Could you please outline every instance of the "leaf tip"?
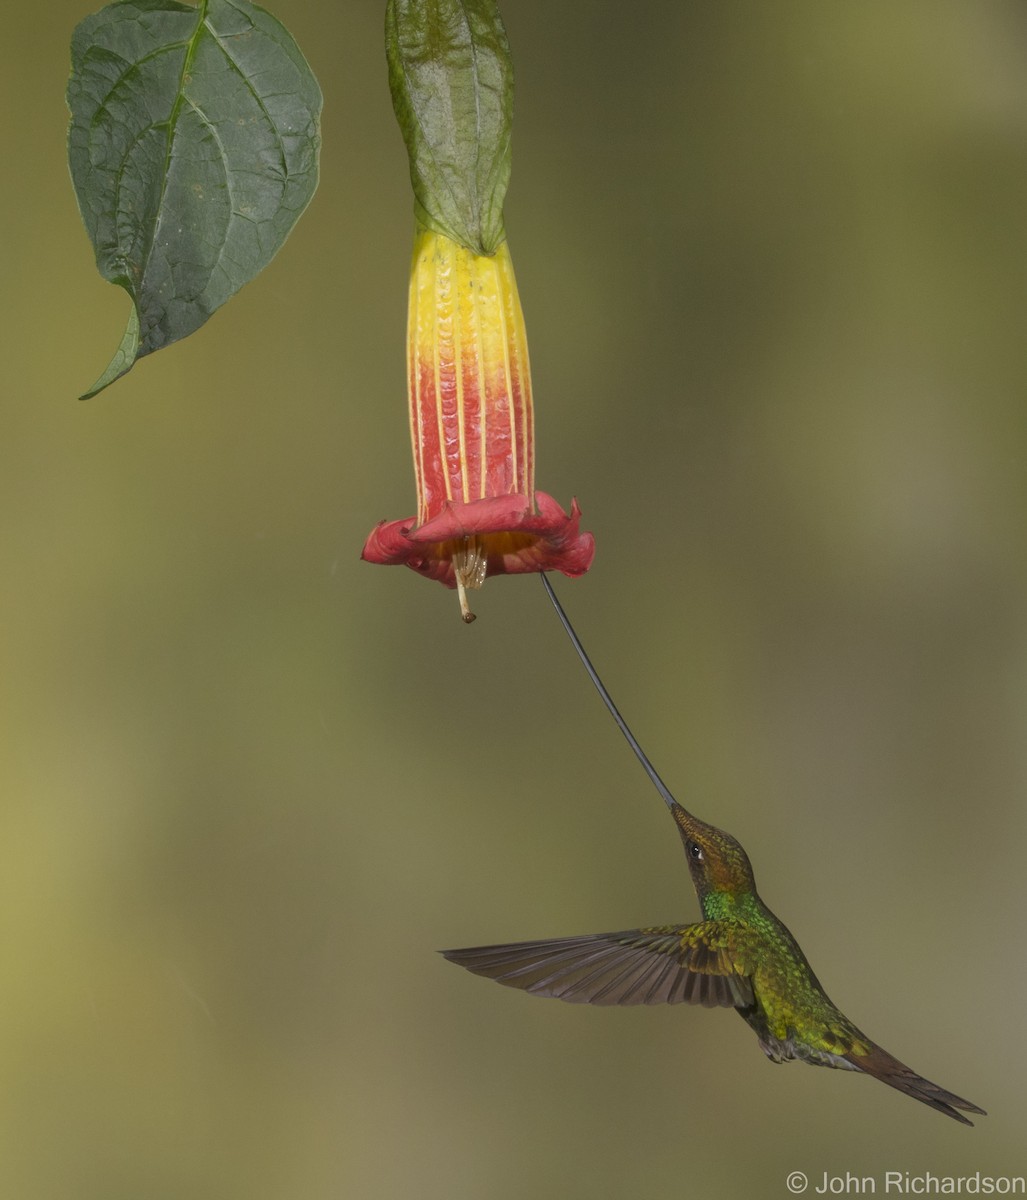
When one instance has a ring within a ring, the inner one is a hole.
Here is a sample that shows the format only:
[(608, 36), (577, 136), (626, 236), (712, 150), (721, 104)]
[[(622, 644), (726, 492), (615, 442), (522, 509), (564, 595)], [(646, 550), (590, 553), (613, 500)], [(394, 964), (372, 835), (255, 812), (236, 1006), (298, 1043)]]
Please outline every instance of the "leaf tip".
[(109, 364), (92, 386), (79, 396), (79, 400), (89, 400), (129, 371), (138, 357), (139, 343), (139, 315), (133, 302), (124, 336)]

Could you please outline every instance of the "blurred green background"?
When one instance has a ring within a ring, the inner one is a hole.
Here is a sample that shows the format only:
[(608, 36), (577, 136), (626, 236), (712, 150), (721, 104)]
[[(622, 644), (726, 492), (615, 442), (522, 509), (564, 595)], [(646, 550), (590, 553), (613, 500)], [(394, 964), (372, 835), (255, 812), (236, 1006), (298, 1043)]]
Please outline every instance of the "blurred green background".
[(306, 51), (326, 93), (321, 190), (278, 259), (192, 339), (147, 360), (97, 400), (77, 403), (121, 338), (128, 300), (97, 277), (66, 173), (64, 92), (71, 29), (93, 6), (58, 0), (5, 12), (2, 320), (7, 385), (0, 413), (0, 700), (3, 712), (0, 824), (0, 1194), (15, 1200), (624, 1198), (784, 1196), (788, 1171), (1024, 1174), (1027, 695), (1027, 20), (1020, 0), (734, 3), (687, 0), (504, 0), (518, 74), (514, 169), (506, 216), (532, 343), (540, 486), (566, 503), (577, 494), (599, 545), (591, 575), (558, 590), (622, 709), (680, 799), (743, 840), (765, 897), (797, 935), (832, 997), (889, 1051), (992, 1113), (970, 1132), (866, 1078), (768, 1063), (734, 1014), (685, 1009), (598, 1011), (532, 999), (446, 965), (436, 948), (690, 919), (698, 912), (675, 830), (587, 684), (535, 578), (490, 581), (464, 628), (452, 594), (405, 571), (363, 565), (357, 555), (373, 522), (413, 512), (402, 350), (412, 221), (405, 159), (385, 85), (381, 2), (280, 0), (273, 6)]

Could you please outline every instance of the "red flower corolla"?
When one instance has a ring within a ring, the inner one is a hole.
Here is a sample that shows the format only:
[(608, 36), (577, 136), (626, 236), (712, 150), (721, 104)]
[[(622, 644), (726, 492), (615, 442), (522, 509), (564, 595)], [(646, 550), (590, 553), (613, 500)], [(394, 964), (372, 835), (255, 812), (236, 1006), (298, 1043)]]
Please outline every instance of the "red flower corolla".
[(477, 255), (441, 233), (422, 229), (416, 239), (411, 276), (408, 327), (408, 373), (411, 435), (418, 500), (417, 517), (379, 523), (367, 540), (361, 557), (370, 562), (405, 565), (458, 591), (464, 620), (473, 621), (465, 591), (480, 587), (489, 575), (557, 570), (574, 577), (588, 570), (594, 554), (594, 537), (579, 531), (580, 511), (574, 500), (569, 514), (547, 493), (534, 491), (534, 428), (529, 362), (525, 327), (506, 241), (490, 256)]

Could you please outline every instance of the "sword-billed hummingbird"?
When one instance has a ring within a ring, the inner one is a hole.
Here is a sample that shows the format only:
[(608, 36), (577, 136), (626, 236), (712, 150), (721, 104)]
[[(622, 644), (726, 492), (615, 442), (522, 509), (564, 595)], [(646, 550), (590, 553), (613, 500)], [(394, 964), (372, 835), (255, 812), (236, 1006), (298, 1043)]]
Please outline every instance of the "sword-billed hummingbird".
[(704, 920), (684, 926), (657, 926), (629, 931), (442, 951), (445, 957), (470, 971), (531, 994), (596, 1005), (688, 1003), (735, 1008), (756, 1033), (762, 1050), (775, 1062), (794, 1060), (866, 1073), (964, 1124), (972, 1124), (959, 1110), (984, 1115), (984, 1110), (918, 1075), (863, 1034), (829, 999), (792, 934), (759, 898), (748, 856), (736, 838), (694, 817), (676, 802), (635, 740), (591, 664), (544, 574), (542, 579), (561, 620), (600, 694), (669, 808), (678, 828)]

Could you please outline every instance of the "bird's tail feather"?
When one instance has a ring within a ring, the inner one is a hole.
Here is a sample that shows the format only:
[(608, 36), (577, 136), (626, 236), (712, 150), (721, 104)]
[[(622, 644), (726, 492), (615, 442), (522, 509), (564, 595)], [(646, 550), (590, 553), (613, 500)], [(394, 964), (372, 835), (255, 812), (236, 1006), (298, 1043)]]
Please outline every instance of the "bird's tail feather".
[(959, 1110), (986, 1116), (985, 1110), (922, 1077), (877, 1045), (871, 1044), (870, 1052), (864, 1055), (853, 1053), (842, 1056), (853, 1066), (858, 1069), (962, 1123), (973, 1125)]

